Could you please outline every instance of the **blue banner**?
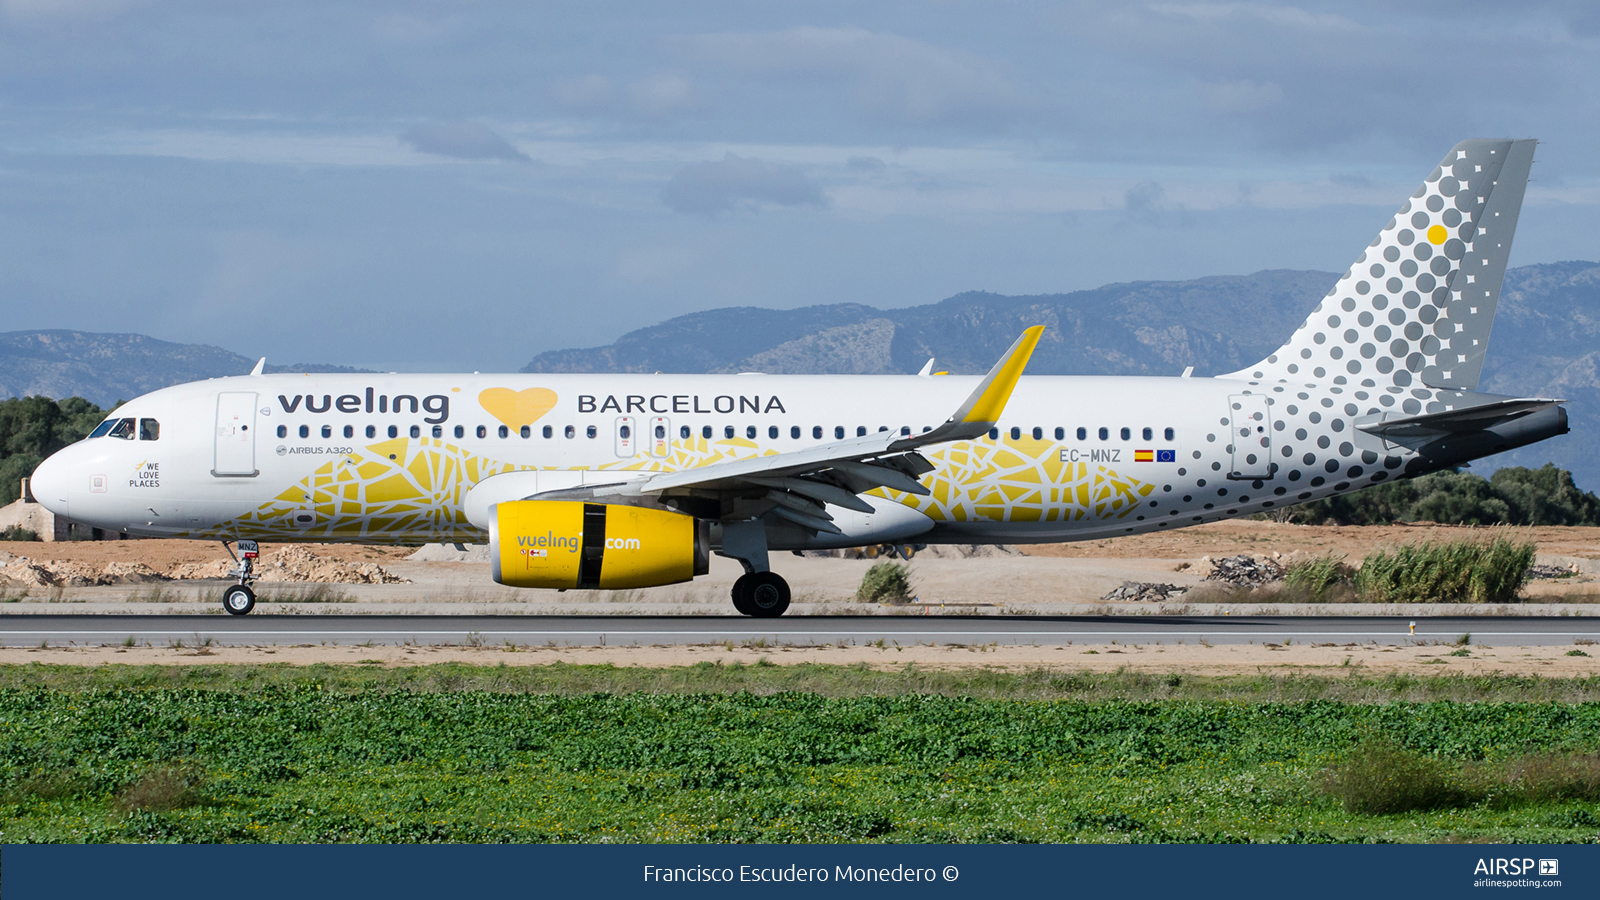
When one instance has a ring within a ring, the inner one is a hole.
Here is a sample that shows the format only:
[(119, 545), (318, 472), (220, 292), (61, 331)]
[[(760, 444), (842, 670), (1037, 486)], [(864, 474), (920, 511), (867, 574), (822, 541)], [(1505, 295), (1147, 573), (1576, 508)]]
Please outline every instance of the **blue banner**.
[(0, 849), (0, 889), (8, 900), (66, 900), (113, 897), (123, 900), (215, 895), (235, 900), (344, 900), (490, 896), (665, 897), (1007, 896), (1024, 891), (1041, 895), (1131, 898), (1386, 898), (1520, 896), (1546, 891), (1569, 897), (1600, 897), (1600, 845), (1390, 845), (1366, 846), (1051, 845), (1015, 846), (862, 845), (842, 846), (569, 845), (511, 846), (442, 845), (414, 846), (163, 845), (63, 846), (7, 845)]

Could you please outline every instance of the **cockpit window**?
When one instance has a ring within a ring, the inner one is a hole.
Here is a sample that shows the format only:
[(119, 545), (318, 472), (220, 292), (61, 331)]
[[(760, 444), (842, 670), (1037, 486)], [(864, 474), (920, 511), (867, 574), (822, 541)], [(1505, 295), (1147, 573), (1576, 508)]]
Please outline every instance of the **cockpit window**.
[(87, 437), (90, 438), (97, 438), (105, 436), (118, 422), (118, 419), (108, 419), (101, 422)]
[(116, 421), (112, 428), (107, 432), (106, 436), (116, 438), (127, 440), (133, 440), (135, 437), (135, 420), (131, 418), (123, 418)]
[(139, 421), (139, 439), (142, 441), (154, 441), (159, 440), (160, 434), (160, 425), (157, 419), (149, 418), (141, 418)]

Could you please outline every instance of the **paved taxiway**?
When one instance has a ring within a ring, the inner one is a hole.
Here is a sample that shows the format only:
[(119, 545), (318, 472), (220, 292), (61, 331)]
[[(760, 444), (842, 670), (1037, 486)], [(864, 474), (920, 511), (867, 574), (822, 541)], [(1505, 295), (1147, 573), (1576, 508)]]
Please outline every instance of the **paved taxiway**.
[(1600, 640), (1600, 617), (1204, 617), (1182, 616), (1094, 617), (899, 616), (847, 617), (811, 616), (761, 620), (732, 616), (633, 617), (499, 616), (253, 616), (236, 618), (220, 615), (0, 615), (0, 646), (19, 647), (120, 644), (130, 639), (141, 645), (190, 645), (206, 639), (217, 645), (240, 646), (320, 644), (515, 645), (599, 646), (720, 644), (762, 641), (785, 645), (865, 645), (881, 641), (903, 645), (1068, 644), (1213, 642), (1218, 643), (1406, 643), (1452, 641), (1467, 633), (1474, 644), (1501, 646), (1565, 645), (1577, 639)]

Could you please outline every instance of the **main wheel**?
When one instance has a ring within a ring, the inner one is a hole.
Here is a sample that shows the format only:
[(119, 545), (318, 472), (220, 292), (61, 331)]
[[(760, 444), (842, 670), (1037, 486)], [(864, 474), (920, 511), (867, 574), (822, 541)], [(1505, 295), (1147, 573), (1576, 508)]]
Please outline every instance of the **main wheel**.
[(232, 585), (224, 593), (222, 599), (224, 608), (229, 614), (242, 616), (251, 612), (256, 604), (256, 598), (252, 590), (247, 585)]
[(789, 608), (791, 596), (789, 586), (783, 578), (775, 573), (769, 571), (747, 575), (749, 582), (746, 604), (748, 610), (747, 614), (757, 617), (779, 617)]
[(756, 615), (750, 605), (751, 581), (752, 576), (748, 573), (738, 578), (732, 588), (732, 601), (735, 608), (741, 615), (752, 616)]

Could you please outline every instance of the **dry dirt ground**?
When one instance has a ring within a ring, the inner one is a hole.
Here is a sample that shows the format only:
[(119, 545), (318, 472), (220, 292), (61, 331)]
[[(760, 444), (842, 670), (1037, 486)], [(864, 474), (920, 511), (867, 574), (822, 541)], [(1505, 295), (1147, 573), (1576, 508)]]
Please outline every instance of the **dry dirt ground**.
[[(1058, 647), (1012, 646), (955, 647), (951, 646), (758, 647), (733, 645), (618, 648), (311, 646), (191, 648), (117, 647), (25, 649), (0, 649), (0, 664), (58, 664), (62, 665), (367, 664), (391, 667), (450, 662), (478, 665), (606, 664), (652, 668), (693, 665), (703, 661), (752, 664), (763, 658), (780, 666), (807, 663), (869, 666), (878, 670), (901, 669), (910, 664), (929, 670), (982, 668), (1018, 672), (1034, 670), (1109, 672), (1123, 671), (1204, 675), (1457, 675), (1514, 674), (1558, 678), (1600, 676), (1600, 646), (1458, 647), (1452, 644), (1420, 644), (1402, 647), (1346, 644), (1275, 645), (1271, 644), (1207, 645), (1181, 644), (1077, 644)], [(1566, 655), (1575, 650), (1588, 655)]]

